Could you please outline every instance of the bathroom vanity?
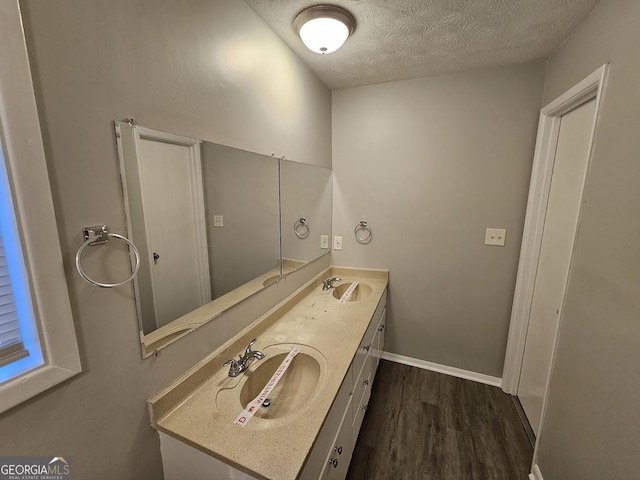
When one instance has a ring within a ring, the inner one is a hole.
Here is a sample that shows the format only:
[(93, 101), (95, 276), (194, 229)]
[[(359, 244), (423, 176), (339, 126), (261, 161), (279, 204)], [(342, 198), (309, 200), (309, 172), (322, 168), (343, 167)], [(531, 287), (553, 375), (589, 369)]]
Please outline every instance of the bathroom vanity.
[[(388, 271), (382, 271), (331, 267), (249, 326), (149, 400), (152, 425), (159, 432), (165, 477), (167, 480), (188, 478), (194, 480), (229, 478), (240, 479), (344, 479), (367, 407), (384, 342)], [(258, 396), (293, 349), (298, 352), (269, 395), (269, 402), (257, 409), (255, 415), (240, 425), (235, 422), (248, 404)], [(246, 371), (235, 377), (229, 377), (229, 367), (222, 367), (226, 360), (238, 357), (255, 337), (253, 349), (264, 353), (265, 358), (253, 362)], [(321, 281), (332, 275), (342, 278), (334, 287), (324, 292)], [(346, 302), (339, 301), (354, 282), (359, 282)]]

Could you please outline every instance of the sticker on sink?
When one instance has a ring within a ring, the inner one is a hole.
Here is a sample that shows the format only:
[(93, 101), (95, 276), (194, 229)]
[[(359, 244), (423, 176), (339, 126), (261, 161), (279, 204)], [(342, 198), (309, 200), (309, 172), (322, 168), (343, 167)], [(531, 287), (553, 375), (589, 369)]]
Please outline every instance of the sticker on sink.
[(347, 302), (357, 286), (358, 286), (359, 282), (358, 283), (357, 281), (352, 283), (342, 296), (339, 301), (340, 305)]
[(247, 406), (238, 416), (234, 421), (234, 424), (241, 427), (244, 427), (254, 415), (275, 387), (289, 367), (292, 360), (300, 351), (300, 347), (294, 347), (280, 365), (257, 397), (250, 402)]

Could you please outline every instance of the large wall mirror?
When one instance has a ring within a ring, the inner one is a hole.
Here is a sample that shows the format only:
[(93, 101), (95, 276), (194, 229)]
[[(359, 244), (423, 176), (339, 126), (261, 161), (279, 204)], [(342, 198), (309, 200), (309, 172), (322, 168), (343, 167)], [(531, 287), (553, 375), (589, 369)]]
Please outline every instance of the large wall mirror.
[(277, 284), (281, 278), (327, 252), (320, 240), (331, 235), (331, 170), (279, 159), (201, 140), (150, 129), (127, 122), (115, 122), (129, 236), (141, 253), (141, 265), (134, 284), (142, 353), (146, 357), (168, 344), (189, 333), (233, 306), (263, 289)]
[(328, 251), (331, 233), (332, 173), (330, 169), (284, 160), (281, 163), (281, 172), (282, 258), (284, 267), (295, 268), (308, 262)]

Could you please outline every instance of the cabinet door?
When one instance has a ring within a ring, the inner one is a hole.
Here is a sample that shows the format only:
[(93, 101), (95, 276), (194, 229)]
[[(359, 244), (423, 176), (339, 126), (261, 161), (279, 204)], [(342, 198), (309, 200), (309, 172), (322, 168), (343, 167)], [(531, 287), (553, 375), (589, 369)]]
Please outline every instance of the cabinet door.
[(362, 373), (366, 361), (375, 347), (374, 343), (376, 330), (378, 324), (373, 322), (372, 320), (363, 338), (353, 361), (353, 368), (354, 390), (357, 386), (357, 379)]
[(376, 358), (376, 368), (378, 364), (384, 349), (384, 345), (386, 325), (386, 308), (383, 313), (380, 321), (377, 327), (376, 336), (374, 343), (374, 353), (373, 353)]
[(160, 446), (165, 480), (213, 480), (222, 479), (247, 480), (257, 480), (256, 478), (233, 467), (163, 432), (158, 432), (160, 439)]
[[(375, 364), (375, 360), (373, 356), (369, 355), (366, 360), (360, 376), (354, 389), (353, 400), (354, 407), (360, 403), (364, 395), (366, 390), (370, 389), (373, 379), (373, 375), (372, 371)], [(358, 413), (355, 408), (354, 408), (353, 415), (353, 421), (355, 421)]]
[(321, 478), (324, 480), (344, 480), (347, 474), (353, 450), (352, 437), (351, 412), (348, 408), (343, 418), (342, 423), (331, 452), (330, 452), (324, 474)]
[(350, 368), (348, 372), (320, 431), (301, 474), (298, 478), (300, 480), (316, 480), (319, 478), (324, 478), (327, 470), (328, 454), (334, 443), (345, 415), (347, 415), (351, 418), (351, 403), (352, 377), (352, 369)]
[(377, 327), (376, 333), (373, 340), (371, 350), (372, 364), (374, 376), (380, 361), (381, 353), (379, 348), (380, 344), (380, 336), (382, 332), (380, 330), (380, 324)]
[(360, 399), (353, 399), (353, 414), (352, 437), (352, 442), (355, 447), (362, 423), (368, 407), (369, 400), (371, 393), (371, 384), (373, 377), (373, 367), (375, 364), (375, 359), (370, 355), (367, 362), (367, 370), (370, 372), (367, 378), (367, 382)]

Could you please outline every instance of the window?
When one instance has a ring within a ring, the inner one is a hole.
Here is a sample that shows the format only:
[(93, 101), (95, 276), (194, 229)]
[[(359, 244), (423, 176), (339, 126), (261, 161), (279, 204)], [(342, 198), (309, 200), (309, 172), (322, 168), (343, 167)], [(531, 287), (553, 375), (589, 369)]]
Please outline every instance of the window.
[(36, 327), (27, 276), (11, 196), (3, 152), (0, 149), (0, 383), (42, 364), (43, 360)]
[(33, 89), (18, 0), (3, 2), (0, 12), (0, 131), (0, 232), (2, 247), (0, 254), (0, 412), (5, 411), (79, 373), (81, 369), (77, 344), (67, 288)]

